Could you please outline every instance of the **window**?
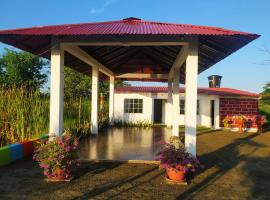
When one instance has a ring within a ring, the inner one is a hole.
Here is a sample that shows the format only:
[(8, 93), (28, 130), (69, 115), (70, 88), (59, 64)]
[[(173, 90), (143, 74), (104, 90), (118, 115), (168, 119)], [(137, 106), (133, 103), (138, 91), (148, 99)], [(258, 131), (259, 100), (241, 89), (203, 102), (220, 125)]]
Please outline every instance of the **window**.
[[(185, 100), (180, 100), (180, 114), (183, 115), (185, 114)], [(197, 100), (197, 115), (201, 114), (200, 113), (200, 100)]]
[(143, 99), (124, 99), (124, 112), (127, 113), (142, 113), (143, 111)]
[(197, 100), (197, 115), (201, 114), (200, 113), (200, 100)]
[(185, 113), (185, 100), (180, 100), (180, 114), (184, 115)]

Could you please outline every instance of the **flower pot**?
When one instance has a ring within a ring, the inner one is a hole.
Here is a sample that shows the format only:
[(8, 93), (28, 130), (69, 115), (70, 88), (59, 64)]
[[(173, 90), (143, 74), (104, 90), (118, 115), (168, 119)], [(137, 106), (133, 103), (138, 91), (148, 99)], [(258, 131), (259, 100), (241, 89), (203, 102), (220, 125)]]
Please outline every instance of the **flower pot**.
[(238, 123), (239, 132), (242, 133), (244, 132), (244, 121), (243, 120), (239, 120)]
[(174, 168), (169, 168), (165, 171), (167, 172), (167, 177), (171, 180), (177, 182), (184, 182), (185, 180), (185, 172), (183, 170), (179, 170)]
[(69, 171), (62, 169), (60, 167), (56, 167), (52, 170), (52, 174), (48, 175), (47, 174), (47, 179), (45, 180), (50, 181), (54, 181), (52, 182), (57, 181), (55, 182), (60, 181), (69, 181), (71, 180), (70, 173)]

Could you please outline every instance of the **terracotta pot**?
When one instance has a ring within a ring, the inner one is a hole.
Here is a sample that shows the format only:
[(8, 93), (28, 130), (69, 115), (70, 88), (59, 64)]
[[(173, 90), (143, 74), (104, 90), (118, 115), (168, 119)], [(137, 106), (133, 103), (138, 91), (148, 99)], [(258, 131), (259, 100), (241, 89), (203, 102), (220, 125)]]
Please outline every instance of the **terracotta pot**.
[(67, 176), (66, 178), (66, 174), (65, 170), (62, 169), (58, 167), (55, 167), (53, 170), (53, 174), (47, 178), (57, 181), (58, 179), (59, 181), (64, 180), (69, 178)]
[(243, 133), (244, 124), (244, 120), (239, 120), (238, 122), (239, 132), (242, 133)]
[(178, 182), (184, 182), (185, 180), (185, 172), (182, 170), (178, 170), (174, 168), (169, 168), (165, 171), (167, 172), (167, 177), (171, 180)]

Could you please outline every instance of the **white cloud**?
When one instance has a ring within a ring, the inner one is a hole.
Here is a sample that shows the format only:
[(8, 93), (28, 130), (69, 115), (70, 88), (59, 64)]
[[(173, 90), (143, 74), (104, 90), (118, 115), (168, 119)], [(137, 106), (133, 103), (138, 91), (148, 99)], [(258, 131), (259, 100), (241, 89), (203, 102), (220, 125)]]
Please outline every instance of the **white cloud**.
[(94, 15), (95, 14), (100, 14), (104, 12), (108, 6), (109, 6), (116, 0), (105, 0), (103, 4), (98, 8), (91, 8), (90, 13), (90, 14)]

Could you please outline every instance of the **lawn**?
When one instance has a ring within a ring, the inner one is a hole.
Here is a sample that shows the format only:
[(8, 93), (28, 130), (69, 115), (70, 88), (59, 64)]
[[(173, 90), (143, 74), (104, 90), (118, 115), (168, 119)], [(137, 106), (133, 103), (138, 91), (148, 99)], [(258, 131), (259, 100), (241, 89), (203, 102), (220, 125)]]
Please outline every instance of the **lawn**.
[(69, 183), (48, 183), (44, 181), (41, 169), (34, 163), (30, 159), (17, 162), (5, 167), (0, 168), (0, 199), (109, 199), (201, 199), (269, 199), (270, 195), (270, 131), (262, 134), (249, 133), (243, 134), (219, 131), (212, 132), (206, 131), (202, 131), (198, 133), (198, 155), (205, 168), (201, 173), (196, 176), (188, 186), (168, 185), (164, 179), (164, 171), (159, 169), (157, 165), (151, 164), (144, 164), (109, 162), (97, 163), (85, 162), (75, 172), (76, 178)]

